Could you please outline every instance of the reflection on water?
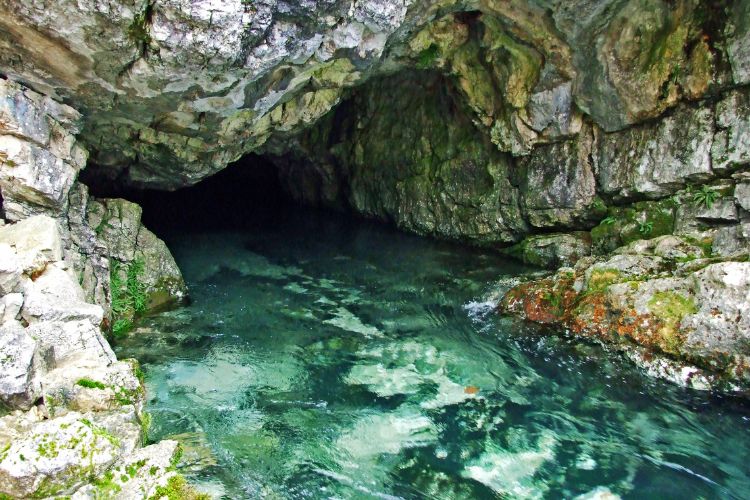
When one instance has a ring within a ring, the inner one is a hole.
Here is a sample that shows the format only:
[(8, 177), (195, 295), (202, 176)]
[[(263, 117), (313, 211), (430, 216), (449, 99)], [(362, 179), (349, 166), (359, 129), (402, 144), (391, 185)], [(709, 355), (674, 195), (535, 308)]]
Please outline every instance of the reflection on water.
[(744, 403), (691, 392), (645, 378), (632, 367), (595, 347), (542, 334), (492, 313), (498, 294), (528, 269), (489, 254), (405, 236), (377, 226), (343, 221), (333, 216), (307, 213), (242, 233), (224, 232), (166, 235), (189, 284), (194, 302), (191, 306), (146, 320), (136, 335), (120, 343), (118, 355), (140, 358), (147, 376), (148, 410), (154, 415), (151, 439), (174, 437), (185, 445), (185, 472), (204, 487), (232, 498), (745, 498), (750, 497), (750, 413)]

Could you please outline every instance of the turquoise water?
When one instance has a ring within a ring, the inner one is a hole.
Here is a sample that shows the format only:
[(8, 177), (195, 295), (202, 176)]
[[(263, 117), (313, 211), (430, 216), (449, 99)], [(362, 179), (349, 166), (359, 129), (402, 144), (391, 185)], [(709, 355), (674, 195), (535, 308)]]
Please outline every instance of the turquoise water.
[(617, 356), (590, 345), (556, 337), (498, 316), (492, 311), (498, 297), (519, 275), (534, 271), (491, 254), (403, 235), (386, 228), (322, 214), (296, 213), (241, 231), (164, 234), (191, 288), (191, 306), (146, 319), (135, 334), (117, 345), (118, 355), (138, 357), (146, 374), (148, 409), (154, 418), (150, 439), (178, 438), (186, 447), (183, 471), (201, 487), (231, 498), (584, 498), (750, 498), (750, 412), (743, 401), (692, 392), (647, 378)]

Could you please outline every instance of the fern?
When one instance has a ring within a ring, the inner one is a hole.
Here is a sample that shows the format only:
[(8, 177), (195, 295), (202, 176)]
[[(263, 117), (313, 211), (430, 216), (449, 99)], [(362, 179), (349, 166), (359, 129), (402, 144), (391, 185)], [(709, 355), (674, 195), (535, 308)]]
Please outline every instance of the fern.
[(696, 191), (693, 196), (694, 203), (698, 206), (703, 205), (705, 208), (710, 209), (718, 196), (718, 193), (707, 185), (703, 185), (700, 190)]
[(116, 337), (123, 335), (133, 327), (131, 318), (145, 311), (147, 303), (146, 285), (140, 280), (144, 270), (144, 262), (140, 259), (136, 259), (129, 264), (125, 273), (125, 281), (121, 275), (121, 264), (114, 260), (110, 260), (110, 286), (112, 321), (112, 334)]

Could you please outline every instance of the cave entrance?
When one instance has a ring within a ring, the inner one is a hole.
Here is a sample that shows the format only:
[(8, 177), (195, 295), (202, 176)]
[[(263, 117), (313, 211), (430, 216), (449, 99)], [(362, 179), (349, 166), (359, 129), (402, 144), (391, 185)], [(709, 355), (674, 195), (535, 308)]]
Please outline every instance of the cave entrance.
[(196, 230), (200, 231), (215, 230), (252, 229), (276, 223), (289, 212), (292, 203), (283, 190), (279, 180), (277, 167), (267, 158), (256, 154), (247, 154), (221, 171), (192, 186), (173, 191), (149, 190), (140, 190), (123, 193), (124, 197), (139, 204), (143, 209), (143, 223), (158, 234), (166, 234), (178, 231)]

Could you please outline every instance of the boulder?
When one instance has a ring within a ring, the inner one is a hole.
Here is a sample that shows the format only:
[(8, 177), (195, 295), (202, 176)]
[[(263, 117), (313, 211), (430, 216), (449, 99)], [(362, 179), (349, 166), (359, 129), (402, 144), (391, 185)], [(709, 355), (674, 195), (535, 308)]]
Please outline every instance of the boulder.
[(34, 404), (41, 394), (41, 386), (38, 378), (40, 361), (37, 348), (37, 343), (19, 323), (12, 321), (0, 325), (0, 403), (11, 408), (27, 409)]
[(100, 360), (83, 354), (73, 356), (58, 364), (54, 370), (48, 372), (41, 379), (45, 404), (50, 416), (58, 416), (70, 411), (85, 413), (91, 411), (107, 411), (116, 410), (125, 405), (134, 405), (139, 414), (142, 407), (144, 390), (134, 371), (134, 365), (128, 362), (120, 361), (107, 365)]
[(28, 333), (37, 340), (40, 350), (45, 352), (53, 366), (61, 363), (71, 355), (80, 355), (84, 353), (88, 356), (98, 360), (105, 365), (115, 361), (116, 357), (108, 343), (102, 335), (99, 327), (94, 325), (87, 319), (81, 320), (57, 321), (44, 321), (32, 323), (28, 328)]
[(528, 264), (555, 270), (560, 267), (571, 267), (582, 257), (590, 255), (591, 251), (591, 239), (589, 233), (583, 232), (571, 233), (549, 234), (528, 237), (518, 244), (505, 251), (506, 253), (519, 259)]
[(23, 272), (29, 274), (37, 273), (43, 270), (48, 263), (62, 260), (62, 243), (58, 223), (50, 217), (45, 215), (37, 215), (13, 224), (0, 227), (0, 245), (4, 244), (8, 245), (14, 249)]
[(17, 290), (19, 286), (20, 280), (23, 270), (13, 247), (6, 243), (0, 243), (0, 295), (9, 294)]
[(179, 446), (176, 441), (164, 440), (157, 443), (136, 450), (103, 474), (102, 478), (94, 484), (84, 486), (71, 496), (71, 500), (96, 500), (105, 495), (110, 498), (121, 499), (151, 498), (155, 496), (158, 487), (165, 484), (176, 474), (172, 471), (174, 460), (178, 453)]
[(122, 443), (114, 434), (92, 421), (90, 416), (77, 413), (70, 413), (61, 417), (40, 422), (33, 426), (31, 431), (17, 438), (0, 453), (0, 493), (11, 497), (28, 498), (36, 498), (70, 494), (89, 481), (91, 477), (100, 475), (120, 457)]
[(99, 326), (103, 318), (103, 309), (99, 306), (85, 302), (83, 291), (73, 275), (62, 263), (55, 263), (47, 266), (42, 274), (34, 280), (28, 279), (23, 282), (23, 292), (25, 299), (21, 313), (24, 319), (31, 324), (44, 321), (87, 321), (92, 325)]
[(14, 320), (19, 319), (19, 313), (23, 304), (23, 295), (20, 293), (10, 293), (0, 298), (0, 325), (1, 325)]

